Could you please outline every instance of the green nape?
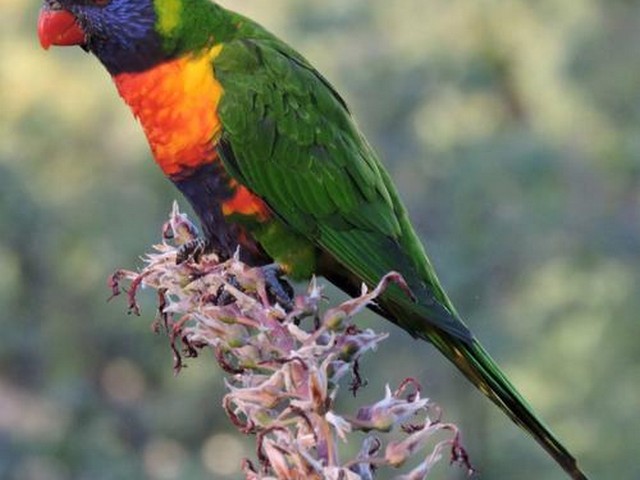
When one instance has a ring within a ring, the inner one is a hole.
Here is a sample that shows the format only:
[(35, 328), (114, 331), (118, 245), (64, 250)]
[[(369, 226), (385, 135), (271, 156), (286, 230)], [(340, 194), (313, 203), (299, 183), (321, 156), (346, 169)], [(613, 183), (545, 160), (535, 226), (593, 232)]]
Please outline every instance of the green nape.
[(238, 37), (239, 34), (259, 37), (270, 36), (265, 30), (254, 22), (239, 14), (228, 10), (209, 0), (153, 0), (157, 18), (155, 29), (163, 39), (163, 49), (168, 53), (174, 56), (196, 52), (205, 47), (225, 42)]

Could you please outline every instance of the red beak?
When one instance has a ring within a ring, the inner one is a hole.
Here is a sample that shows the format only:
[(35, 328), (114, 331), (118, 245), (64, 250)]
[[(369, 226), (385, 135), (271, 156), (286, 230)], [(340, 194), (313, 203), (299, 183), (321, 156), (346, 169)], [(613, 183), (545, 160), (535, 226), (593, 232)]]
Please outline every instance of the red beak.
[(78, 24), (74, 15), (68, 11), (61, 9), (52, 9), (44, 5), (40, 11), (38, 22), (38, 34), (41, 44), (44, 49), (48, 49), (51, 45), (67, 46), (72, 45), (81, 45), (85, 43), (86, 39), (86, 34)]

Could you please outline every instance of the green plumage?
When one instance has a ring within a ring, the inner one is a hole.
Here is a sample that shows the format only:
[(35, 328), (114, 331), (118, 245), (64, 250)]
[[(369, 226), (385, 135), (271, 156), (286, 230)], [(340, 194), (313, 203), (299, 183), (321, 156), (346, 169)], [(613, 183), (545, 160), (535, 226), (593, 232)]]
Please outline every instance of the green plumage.
[[(461, 320), (442, 288), (418, 238), (390, 178), (373, 150), (359, 131), (345, 103), (325, 79), (302, 57), (285, 44), (246, 19), (229, 14), (240, 27), (234, 36), (226, 41), (221, 53), (214, 61), (214, 72), (225, 92), (218, 110), (224, 129), (219, 148), (224, 165), (231, 175), (263, 199), (275, 214), (277, 235), (266, 236), (258, 229), (253, 233), (275, 259), (288, 265), (294, 278), (305, 277), (315, 270), (349, 292), (357, 292), (362, 282), (373, 287), (388, 271), (398, 271), (404, 276), (414, 296), (412, 300), (399, 287), (392, 287), (381, 299), (379, 305), (382, 314), (414, 336), (430, 341), (516, 423), (529, 432), (574, 479), (586, 479), (572, 456), (537, 417)], [(291, 265), (284, 252), (303, 248), (305, 259)]]

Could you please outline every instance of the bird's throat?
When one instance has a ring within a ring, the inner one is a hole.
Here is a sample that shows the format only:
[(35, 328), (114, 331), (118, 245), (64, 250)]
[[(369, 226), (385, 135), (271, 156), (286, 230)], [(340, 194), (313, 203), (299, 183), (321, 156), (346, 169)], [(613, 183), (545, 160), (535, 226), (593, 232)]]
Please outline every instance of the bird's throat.
[(160, 64), (143, 72), (129, 73), (122, 73), (113, 77), (119, 92), (141, 123), (147, 137), (155, 159), (166, 175), (173, 177), (216, 160), (215, 144), (222, 128), (217, 112), (218, 104), (223, 93), (222, 87), (214, 75), (212, 62), (222, 49), (221, 44), (197, 55), (190, 55)]
[[(217, 46), (198, 56), (189, 56), (166, 62), (146, 71), (137, 73), (123, 73), (113, 77), (119, 92), (142, 125), (156, 161), (167, 176), (184, 184), (202, 181), (198, 172), (209, 171), (204, 167), (218, 160), (216, 145), (222, 130), (222, 124), (216, 110), (223, 93), (223, 88), (215, 78), (212, 63), (221, 50), (222, 46)], [(218, 200), (224, 216), (229, 217), (237, 215), (254, 218), (261, 222), (270, 217), (265, 203), (244, 187), (225, 175), (221, 183), (225, 183), (230, 195), (215, 199), (202, 199), (207, 202)], [(220, 173), (224, 169), (214, 169)]]

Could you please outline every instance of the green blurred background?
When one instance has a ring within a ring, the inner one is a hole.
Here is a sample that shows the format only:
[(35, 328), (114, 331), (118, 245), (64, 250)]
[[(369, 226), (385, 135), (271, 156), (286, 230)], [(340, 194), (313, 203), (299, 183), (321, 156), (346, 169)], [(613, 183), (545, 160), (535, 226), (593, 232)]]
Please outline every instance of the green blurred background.
[[(640, 479), (640, 321), (640, 3), (632, 0), (394, 0), (230, 0), (225, 3), (256, 18), (301, 50), (340, 90), (396, 180), (443, 281), (464, 317), (529, 400), (582, 462), (594, 479)], [(1, 0), (0, 17), (0, 478), (21, 480), (238, 478), (239, 458), (253, 453), (251, 447), (236, 438), (219, 407), (223, 381), (207, 354), (174, 378), (166, 339), (149, 333), (154, 314), (152, 294), (145, 296), (142, 318), (127, 317), (124, 300), (107, 302), (106, 278), (115, 268), (140, 266), (138, 257), (159, 239), (159, 230), (177, 194), (151, 160), (143, 135), (99, 64), (77, 48), (41, 51), (36, 36), (37, 1)], [(380, 396), (383, 385), (412, 375), (421, 380), (428, 395), (443, 407), (445, 418), (461, 425), (472, 460), (485, 479), (565, 479), (544, 452), (474, 390), (426, 344), (415, 342), (402, 332), (367, 313), (360, 321), (392, 332), (392, 337), (362, 369), (370, 384), (362, 399)], [(463, 472), (442, 462), (432, 478), (461, 478)]]

